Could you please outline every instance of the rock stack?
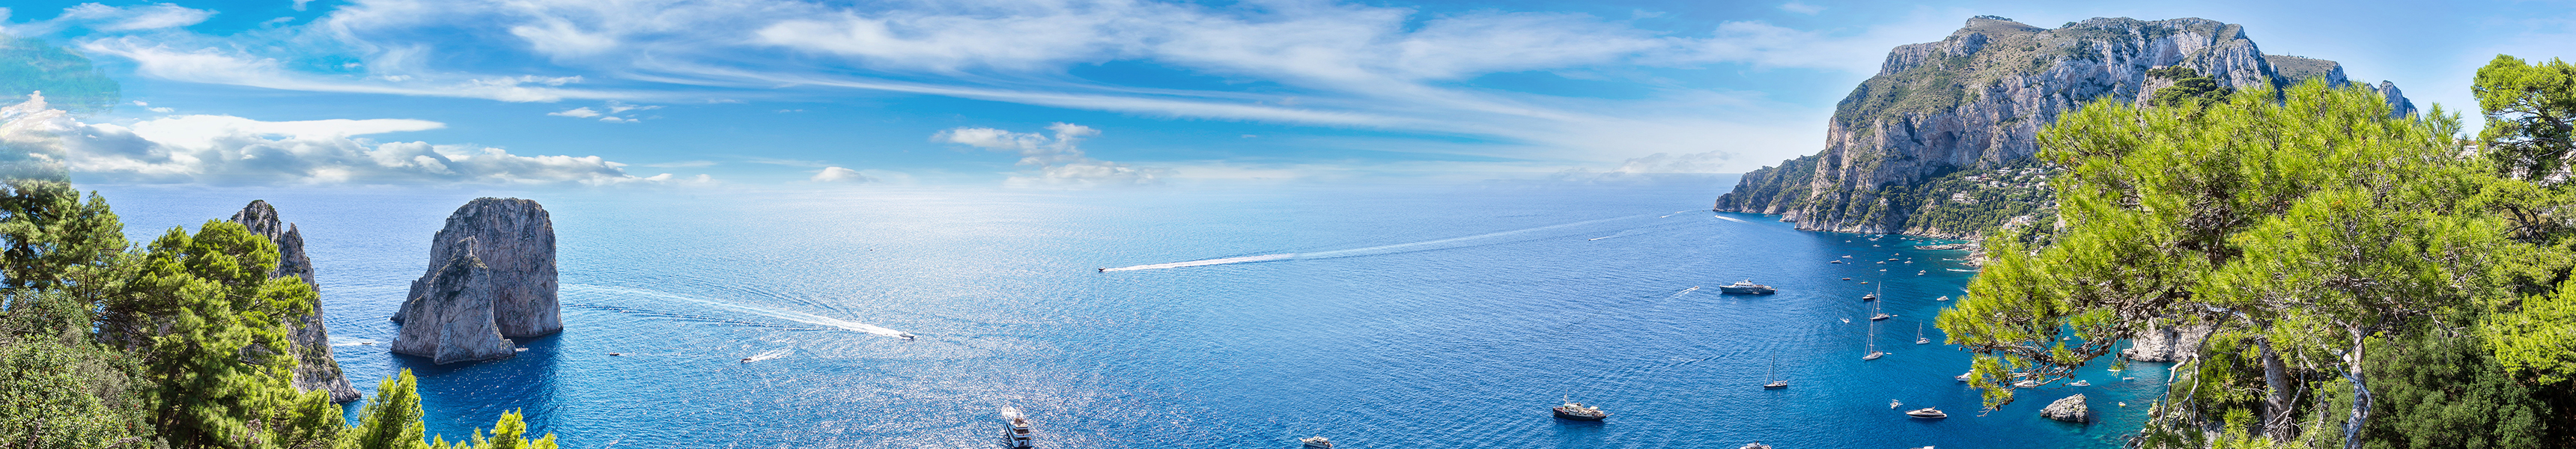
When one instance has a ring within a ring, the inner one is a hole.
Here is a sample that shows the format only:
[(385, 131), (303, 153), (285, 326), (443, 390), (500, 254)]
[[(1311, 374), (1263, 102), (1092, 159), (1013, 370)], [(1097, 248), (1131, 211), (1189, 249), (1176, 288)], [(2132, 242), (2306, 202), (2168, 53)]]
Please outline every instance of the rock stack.
[[(322, 316), (322, 309), (317, 301), (311, 314), (296, 319), (297, 326), (290, 336), (292, 351), (298, 359), (293, 374), (293, 385), (302, 391), (328, 390), (334, 402), (349, 402), (362, 398), (343, 375), (333, 355)], [(251, 232), (265, 237), (277, 246), (281, 258), (271, 278), (297, 277), (318, 291), (313, 268), (304, 250), (299, 230), (291, 223), (282, 222), (273, 206), (261, 200), (254, 200), (229, 220), (243, 225)]]
[(2088, 423), (2090, 416), (2085, 396), (2078, 394), (2055, 401), (2041, 411), (2042, 416), (2049, 419), (2077, 423)]
[(393, 352), (428, 357), (439, 364), (505, 358), (516, 354), (512, 338), (543, 336), (561, 331), (554, 238), (549, 215), (537, 202), (523, 199), (476, 198), (453, 213), (433, 239), (430, 262), (424, 276), (413, 282), (407, 299), (392, 319), (403, 326), (392, 345)]

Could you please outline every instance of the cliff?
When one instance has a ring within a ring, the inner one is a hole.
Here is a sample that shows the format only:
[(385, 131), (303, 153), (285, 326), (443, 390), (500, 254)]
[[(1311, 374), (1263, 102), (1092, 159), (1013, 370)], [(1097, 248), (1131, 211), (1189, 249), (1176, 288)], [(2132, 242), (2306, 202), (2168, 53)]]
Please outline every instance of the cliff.
[[(2318, 77), (2333, 85), (2350, 85), (2340, 64), (2320, 59), (2263, 55), (2240, 26), (2196, 18), (2149, 21), (2100, 17), (2049, 30), (1982, 15), (1941, 41), (1900, 46), (1891, 51), (1879, 70), (1837, 105), (1822, 152), (1746, 173), (1733, 191), (1716, 199), (1714, 211), (1778, 214), (1803, 230), (1969, 237), (2018, 219), (2027, 222), (2048, 217), (2055, 201), (2046, 181), (2054, 170), (2034, 160), (2037, 133), (2057, 116), (2103, 97), (2140, 104), (2174, 81), (2148, 75), (2149, 69), (2187, 67), (2229, 89), (2287, 85)], [(2402, 116), (2415, 110), (2391, 82), (2369, 87), (2387, 96)]]
[[(293, 374), (293, 384), (298, 390), (328, 390), (334, 402), (351, 402), (362, 397), (345, 378), (333, 355), (322, 315), (322, 306), (313, 303), (313, 314), (295, 319), (300, 323), (290, 335), (292, 350), (298, 362)], [(280, 259), (272, 278), (295, 276), (318, 291), (313, 268), (305, 252), (300, 232), (293, 224), (282, 222), (273, 206), (261, 200), (254, 200), (229, 220), (243, 225), (251, 232), (265, 237), (278, 247)]]
[(393, 352), (430, 357), (438, 364), (509, 357), (513, 350), (509, 338), (542, 336), (562, 331), (553, 235), (549, 214), (536, 202), (524, 199), (478, 198), (459, 208), (446, 221), (445, 227), (434, 236), (429, 267), (422, 277), (414, 281), (404, 304), (391, 319), (403, 325), (393, 345)]

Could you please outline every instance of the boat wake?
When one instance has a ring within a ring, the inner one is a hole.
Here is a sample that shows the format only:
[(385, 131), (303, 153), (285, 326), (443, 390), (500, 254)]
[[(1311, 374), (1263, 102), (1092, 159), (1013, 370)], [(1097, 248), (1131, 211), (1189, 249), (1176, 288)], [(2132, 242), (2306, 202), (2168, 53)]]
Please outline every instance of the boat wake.
[[(1099, 272), (1113, 272), (1164, 269), (1289, 260), (1308, 260), (1368, 256), (1417, 252), (1471, 247), (1494, 243), (1501, 238), (1572, 227), (1645, 217), (1651, 215), (1634, 215), (1474, 235), (1433, 240), (1361, 248), (1305, 253), (1289, 253), (1234, 257), (1111, 268), (1100, 268)], [(1591, 240), (1619, 236), (1615, 234)]]
[(1731, 217), (1720, 215), (1716, 215), (1713, 217), (1723, 220), (1739, 223), (1749, 223), (1747, 221)]
[(908, 334), (904, 332), (869, 324), (853, 322), (804, 312), (742, 305), (650, 290), (577, 284), (565, 284), (566, 289), (591, 289), (680, 300), (728, 310), (801, 323), (825, 326), (888, 337), (902, 338)]
[(1673, 297), (1679, 297), (1701, 289), (1701, 286), (1693, 286), (1675, 293), (1676, 294), (1670, 295)]
[(787, 355), (793, 351), (792, 349), (778, 349), (765, 352), (743, 359), (744, 363), (776, 359)]

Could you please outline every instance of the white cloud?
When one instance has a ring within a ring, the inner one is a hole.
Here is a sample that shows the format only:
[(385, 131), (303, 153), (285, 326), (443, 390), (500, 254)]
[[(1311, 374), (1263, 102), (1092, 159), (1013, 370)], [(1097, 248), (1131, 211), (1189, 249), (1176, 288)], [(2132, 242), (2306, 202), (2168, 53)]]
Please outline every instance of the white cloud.
[(1736, 155), (1723, 151), (1710, 151), (1706, 152), (1675, 155), (1667, 153), (1656, 153), (1643, 157), (1629, 159), (1612, 172), (1637, 174), (1656, 173), (1731, 173), (1729, 163)]
[(579, 118), (588, 118), (601, 116), (602, 114), (587, 107), (581, 107), (547, 114), (551, 116), (559, 116)]
[(819, 182), (862, 183), (876, 182), (878, 180), (868, 176), (856, 170), (835, 166), (822, 168), (808, 181)]
[(1171, 173), (1168, 169), (1140, 167), (1089, 158), (1077, 145), (1081, 140), (1099, 133), (1096, 129), (1068, 123), (1057, 123), (1047, 127), (1054, 134), (1020, 133), (991, 128), (960, 127), (939, 132), (932, 136), (932, 141), (966, 145), (993, 151), (1015, 153), (1023, 157), (1017, 164), (1035, 170), (1010, 177), (1005, 184), (1015, 186), (1096, 187), (1157, 185)]
[(65, 9), (64, 13), (50, 21), (66, 25), (79, 24), (98, 31), (125, 31), (183, 27), (203, 22), (214, 15), (214, 11), (193, 9), (167, 3), (119, 8), (96, 3), (86, 3)]
[(640, 121), (636, 119), (617, 117), (613, 116), (605, 116), (599, 118), (599, 121), (613, 123), (635, 123)]
[(130, 103), (156, 113), (167, 113), (174, 112), (175, 108), (161, 107), (151, 107), (147, 102), (137, 100)]
[(44, 157), (57, 159), (77, 177), (90, 182), (125, 183), (298, 184), (556, 184), (615, 185), (713, 182), (710, 177), (679, 178), (667, 173), (643, 178), (626, 173), (620, 164), (595, 156), (520, 156), (499, 148), (419, 142), (381, 142), (356, 136), (443, 128), (442, 123), (409, 119), (333, 120), (270, 122), (230, 116), (193, 115), (141, 121), (129, 126), (81, 123), (45, 106), (40, 97), (0, 112), (0, 144), (32, 149)]
[(139, 75), (178, 81), (245, 86), (284, 90), (477, 98), (514, 102), (549, 102), (567, 98), (620, 98), (630, 94), (562, 88), (566, 84), (581, 82), (581, 76), (551, 77), (531, 75), (505, 76), (475, 76), (439, 81), (412, 75), (386, 75), (360, 80), (301, 73), (285, 69), (279, 59), (250, 56), (219, 48), (182, 50), (135, 35), (86, 41), (80, 47), (88, 52), (116, 56), (134, 61)]
[(1801, 14), (1810, 15), (1814, 15), (1823, 11), (1826, 8), (1822, 6), (1810, 5), (1797, 1), (1793, 1), (1779, 6), (1780, 10)]

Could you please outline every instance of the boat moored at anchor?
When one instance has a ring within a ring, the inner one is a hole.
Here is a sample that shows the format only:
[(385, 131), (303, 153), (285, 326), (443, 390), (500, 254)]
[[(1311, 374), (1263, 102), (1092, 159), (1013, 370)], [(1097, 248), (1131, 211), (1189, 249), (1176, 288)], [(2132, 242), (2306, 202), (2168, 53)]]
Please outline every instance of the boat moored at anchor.
[(1719, 286), (1719, 288), (1723, 294), (1775, 294), (1777, 290), (1770, 286), (1751, 283), (1748, 279), (1731, 284)]

